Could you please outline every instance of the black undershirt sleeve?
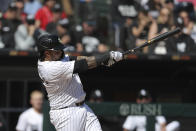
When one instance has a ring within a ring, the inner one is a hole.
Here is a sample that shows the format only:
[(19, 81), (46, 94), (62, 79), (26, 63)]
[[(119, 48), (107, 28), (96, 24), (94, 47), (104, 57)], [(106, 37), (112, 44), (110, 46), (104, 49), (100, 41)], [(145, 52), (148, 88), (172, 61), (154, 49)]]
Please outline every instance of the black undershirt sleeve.
[[(105, 53), (105, 54), (95, 56), (95, 59), (94, 60), (89, 58), (88, 60), (88, 58), (86, 59), (77, 60), (77, 57), (70, 57), (70, 60), (75, 60), (74, 70), (73, 73), (81, 73), (87, 71), (91, 65), (92, 67), (93, 63), (95, 66), (93, 67), (96, 67), (102, 65), (107, 65), (109, 58), (110, 60), (110, 55), (109, 53)], [(88, 65), (88, 62), (92, 64), (90, 65)]]
[(73, 73), (80, 73), (84, 72), (88, 70), (88, 65), (86, 60), (84, 59), (80, 59), (82, 60), (76, 60), (75, 62), (74, 69)]

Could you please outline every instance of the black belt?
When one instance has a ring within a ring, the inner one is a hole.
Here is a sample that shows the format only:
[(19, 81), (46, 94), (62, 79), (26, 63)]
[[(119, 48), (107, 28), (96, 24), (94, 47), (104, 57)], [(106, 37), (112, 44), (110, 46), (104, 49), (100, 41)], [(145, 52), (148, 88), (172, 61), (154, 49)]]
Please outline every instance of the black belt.
[(85, 101), (82, 101), (78, 103), (75, 103), (76, 106), (82, 106), (83, 105)]
[[(85, 102), (86, 101), (82, 101), (78, 103), (75, 103), (75, 106), (82, 106)], [(72, 106), (66, 106), (58, 109), (64, 109)]]

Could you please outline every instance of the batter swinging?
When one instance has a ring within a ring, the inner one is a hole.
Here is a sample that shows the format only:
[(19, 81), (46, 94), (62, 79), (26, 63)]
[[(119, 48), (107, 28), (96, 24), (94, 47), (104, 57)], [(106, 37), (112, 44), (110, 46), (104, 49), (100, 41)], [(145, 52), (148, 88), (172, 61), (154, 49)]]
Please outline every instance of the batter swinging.
[(119, 52), (112, 51), (99, 56), (92, 56), (88, 57), (84, 56), (72, 57), (74, 56), (68, 56), (64, 54), (63, 49), (64, 47), (59, 40), (58, 36), (45, 34), (41, 36), (38, 40), (38, 53), (39, 51), (38, 69), (39, 75), (42, 80), (48, 94), (50, 105), (51, 110), (50, 111), (50, 118), (52, 123), (55, 127), (57, 131), (100, 131), (102, 130), (99, 122), (97, 118), (93, 112), (84, 102), (86, 94), (84, 92), (82, 84), (78, 75), (78, 73), (84, 72), (90, 69), (95, 68), (100, 65), (110, 66), (115, 63), (123, 59), (123, 54)]

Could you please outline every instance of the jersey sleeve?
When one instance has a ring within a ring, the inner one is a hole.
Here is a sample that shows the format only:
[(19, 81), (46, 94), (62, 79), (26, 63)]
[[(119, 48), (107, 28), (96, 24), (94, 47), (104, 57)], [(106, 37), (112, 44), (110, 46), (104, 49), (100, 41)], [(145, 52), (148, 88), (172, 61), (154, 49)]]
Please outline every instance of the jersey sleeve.
[(134, 123), (134, 118), (132, 116), (128, 116), (125, 121), (123, 125), (123, 128), (129, 130), (134, 130), (136, 126), (135, 121)]
[(157, 123), (160, 124), (166, 124), (166, 120), (164, 116), (157, 116), (156, 119)]
[(16, 128), (17, 131), (25, 131), (27, 126), (27, 123), (25, 122), (27, 122), (25, 114), (22, 113), (19, 117), (18, 122)]

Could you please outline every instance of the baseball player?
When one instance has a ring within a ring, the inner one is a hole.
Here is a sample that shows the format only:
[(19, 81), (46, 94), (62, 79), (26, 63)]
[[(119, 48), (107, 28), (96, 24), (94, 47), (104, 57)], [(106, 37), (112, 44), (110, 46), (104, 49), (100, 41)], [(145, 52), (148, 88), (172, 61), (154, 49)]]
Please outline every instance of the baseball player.
[[(135, 116), (129, 115), (126, 119), (123, 125), (123, 131), (135, 131), (133, 130), (140, 131), (146, 131), (146, 120), (147, 120), (146, 116)], [(166, 125), (166, 118), (163, 116), (156, 116), (155, 119), (156, 120), (155, 127), (155, 131), (178, 131), (180, 125), (178, 121), (173, 121), (170, 123)], [(150, 94), (147, 90), (143, 89), (141, 89), (138, 94), (136, 101), (139, 104), (145, 104), (150, 103), (152, 99)]]
[(100, 65), (110, 66), (115, 63), (123, 59), (123, 54), (119, 52), (112, 51), (99, 56), (92, 56), (88, 57), (84, 56), (78, 56), (76, 57), (65, 55), (63, 51), (62, 51), (64, 47), (59, 40), (58, 36), (46, 34), (41, 36), (38, 40), (38, 49), (39, 53), (38, 68), (39, 75), (42, 80), (48, 94), (50, 105), (51, 109), (49, 113), (51, 122), (55, 127), (57, 131), (100, 131), (102, 130), (99, 122), (97, 118), (93, 112), (84, 102), (86, 94), (84, 92), (82, 84), (78, 75), (78, 73), (84, 72), (90, 69), (95, 68)]
[(32, 92), (30, 96), (30, 102), (32, 106), (32, 108), (30, 108), (22, 113), (19, 117), (18, 122), (16, 128), (17, 131), (42, 131), (43, 125), (43, 115), (41, 111), (42, 111), (43, 97), (43, 96), (42, 92), (41, 92), (37, 90), (36, 90)]

